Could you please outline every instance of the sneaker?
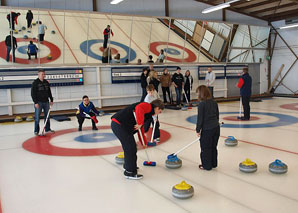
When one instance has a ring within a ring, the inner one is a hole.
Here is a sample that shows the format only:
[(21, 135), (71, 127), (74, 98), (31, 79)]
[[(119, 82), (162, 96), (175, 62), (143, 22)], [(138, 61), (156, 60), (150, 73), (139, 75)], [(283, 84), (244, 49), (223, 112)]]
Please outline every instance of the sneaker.
[(82, 127), (80, 127), (79, 126), (78, 131), (82, 131)]
[(156, 142), (160, 142), (160, 138), (156, 138), (155, 141)]
[(136, 173), (138, 172), (130, 172), (126, 170), (124, 172), (125, 177), (128, 179), (138, 180), (143, 178), (143, 175), (139, 174)]
[(38, 132), (34, 132), (34, 135), (37, 136), (40, 134)]
[(97, 130), (99, 129), (95, 126), (96, 127), (92, 127), (92, 130)]
[(55, 131), (51, 129), (44, 132), (48, 133), (54, 133)]

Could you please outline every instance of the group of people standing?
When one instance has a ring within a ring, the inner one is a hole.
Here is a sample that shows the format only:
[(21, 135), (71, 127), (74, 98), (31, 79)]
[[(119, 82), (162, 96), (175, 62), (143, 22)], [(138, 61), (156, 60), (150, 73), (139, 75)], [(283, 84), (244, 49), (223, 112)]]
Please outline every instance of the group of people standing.
[[(152, 84), (157, 92), (158, 92), (159, 85), (161, 84), (162, 91), (163, 95), (163, 99), (165, 104), (169, 103), (173, 103), (173, 99), (170, 87), (173, 85), (175, 87), (176, 97), (176, 103), (178, 107), (181, 105), (181, 101), (182, 91), (183, 89), (186, 95), (187, 99), (187, 101), (184, 96), (184, 102), (190, 101), (190, 92), (192, 88), (193, 82), (193, 78), (191, 75), (189, 70), (186, 71), (184, 77), (181, 73), (181, 69), (182, 68), (178, 67), (175, 73), (171, 76), (167, 68), (164, 68), (163, 73), (159, 78), (158, 76), (158, 72), (153, 69), (153, 65), (151, 64), (149, 69), (147, 68), (143, 68), (143, 72), (141, 75), (141, 79), (142, 95), (141, 102), (144, 101), (145, 97), (147, 94), (147, 89), (146, 89), (148, 85)], [(167, 96), (168, 94), (168, 98), (167, 100)]]

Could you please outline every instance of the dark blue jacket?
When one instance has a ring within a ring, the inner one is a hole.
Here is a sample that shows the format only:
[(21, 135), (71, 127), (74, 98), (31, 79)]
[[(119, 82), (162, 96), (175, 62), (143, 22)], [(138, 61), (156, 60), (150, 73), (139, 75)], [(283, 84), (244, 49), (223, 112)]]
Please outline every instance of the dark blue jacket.
[(83, 113), (84, 111), (87, 115), (88, 114), (93, 111), (93, 113), (98, 115), (99, 113), (96, 109), (93, 103), (90, 101), (88, 105), (84, 105), (83, 101), (79, 106), (80, 111), (80, 115), (83, 117), (86, 117), (84, 113)]
[(247, 73), (243, 75), (242, 76), (241, 78), (243, 79), (244, 83), (240, 90), (240, 95), (243, 96), (247, 96), (245, 97), (251, 96), (252, 80), (251, 76)]

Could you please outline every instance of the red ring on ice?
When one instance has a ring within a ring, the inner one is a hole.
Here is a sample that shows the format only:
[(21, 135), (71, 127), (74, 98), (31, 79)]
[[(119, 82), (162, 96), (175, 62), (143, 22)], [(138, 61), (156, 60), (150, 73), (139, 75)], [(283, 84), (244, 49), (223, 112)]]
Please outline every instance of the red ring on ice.
[[(34, 63), (37, 64), (39, 60), (41, 64), (46, 63), (48, 63), (54, 61), (60, 57), (61, 53), (60, 49), (54, 44), (50, 42), (46, 41), (44, 41), (43, 40), (42, 45), (44, 45), (50, 49), (50, 53), (52, 57), (53, 58), (49, 60), (46, 56), (39, 59), (33, 59), (31, 60), (20, 58), (16, 57), (16, 62), (14, 63), (25, 64), (30, 64)], [(0, 57), (6, 60), (6, 48), (5, 41), (1, 41), (3, 42), (0, 42), (0, 49), (4, 51), (0, 51)], [(31, 40), (35, 43), (37, 43), (37, 40), (34, 40), (31, 38), (26, 39), (22, 38), (16, 38), (17, 42), (28, 42), (28, 45), (30, 40)], [(10, 53), (10, 61), (12, 61), (12, 53)]]
[(157, 49), (158, 46), (163, 45), (168, 45), (169, 47), (172, 46), (182, 50), (184, 49), (186, 53), (187, 51), (188, 56), (187, 58), (181, 59), (170, 57), (167, 55), (166, 59), (170, 61), (177, 62), (192, 62), (196, 61), (197, 57), (196, 56), (192, 51), (187, 48), (185, 48), (179, 45), (173, 43), (163, 42), (152, 42), (150, 45), (150, 51), (156, 55), (158, 56), (160, 52)]
[[(107, 147), (103, 148), (81, 149), (70, 148), (58, 147), (51, 144), (50, 140), (56, 137), (73, 132), (77, 132), (77, 129), (67, 129), (65, 130), (61, 130), (54, 133), (49, 133), (44, 136), (36, 136), (25, 141), (22, 146), (26, 150), (38, 154), (48, 155), (55, 156), (90, 156), (103, 155), (114, 154), (122, 151), (122, 147), (120, 146)], [(169, 132), (160, 129), (161, 135), (159, 144), (163, 143), (169, 140), (171, 136)], [(147, 134), (147, 140), (149, 141), (151, 138), (152, 127)], [(111, 126), (100, 126), (99, 129), (111, 129)], [(86, 128), (83, 130), (89, 130), (92, 128), (90, 127)], [(141, 145), (137, 147), (142, 150), (143, 148)], [(140, 144), (140, 142), (137, 143)]]

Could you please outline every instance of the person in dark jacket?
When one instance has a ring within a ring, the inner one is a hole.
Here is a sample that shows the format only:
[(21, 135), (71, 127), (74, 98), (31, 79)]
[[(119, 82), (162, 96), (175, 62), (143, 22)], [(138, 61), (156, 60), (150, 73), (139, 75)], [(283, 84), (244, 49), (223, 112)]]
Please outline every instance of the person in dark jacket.
[(147, 94), (147, 90), (146, 89), (148, 84), (147, 83), (148, 72), (148, 68), (143, 68), (143, 73), (141, 75), (141, 80), (142, 96), (140, 102), (143, 102)]
[[(125, 168), (124, 174), (126, 178), (131, 179), (140, 179), (144, 176), (137, 173), (137, 151), (136, 142), (133, 135), (141, 129), (143, 139), (145, 140), (143, 143), (148, 144), (144, 135), (144, 129), (143, 125), (147, 120), (152, 118), (153, 115), (157, 115), (161, 113), (164, 108), (164, 105), (161, 100), (155, 100), (150, 103), (141, 102), (143, 103), (136, 103), (129, 106), (121, 110), (112, 116), (111, 128), (113, 132), (120, 141), (122, 145), (124, 152), (124, 170)], [(138, 133), (139, 139), (142, 136)], [(134, 113), (135, 111), (136, 119)]]
[(244, 68), (243, 69), (243, 73), (237, 85), (238, 88), (240, 88), (240, 93), (242, 100), (243, 109), (244, 113), (244, 117), (240, 117), (239, 119), (244, 120), (250, 120), (250, 99), (251, 95), (252, 79), (248, 72), (248, 68), (246, 67)]
[(218, 153), (217, 150), (217, 146), (220, 134), (219, 117), (219, 112), (217, 103), (213, 99), (209, 89), (204, 85), (200, 85), (196, 91), (198, 95), (199, 104), (198, 107), (198, 112), (196, 129), (197, 135), (200, 139), (200, 143), (201, 151), (200, 155), (202, 164), (198, 165), (200, 169), (210, 170), (217, 167), (217, 157)]
[(30, 45), (29, 43), (27, 52), (28, 56), (28, 60), (31, 60), (31, 55), (34, 55), (36, 60), (37, 58), (37, 53), (38, 49), (37, 46), (32, 42), (34, 41), (30, 41)]
[(100, 114), (99, 113), (98, 111), (95, 107), (93, 103), (93, 102), (90, 101), (88, 96), (86, 95), (85, 94), (82, 98), (83, 101), (82, 101), (76, 114), (78, 120), (79, 126), (78, 131), (82, 131), (82, 126), (84, 122), (85, 118), (90, 119), (91, 119), (92, 123), (92, 130), (98, 130), (98, 127), (97, 129), (96, 125), (95, 121), (97, 121), (95, 116)]
[(110, 38), (110, 34), (112, 34), (113, 37), (114, 35), (114, 34), (112, 30), (111, 28), (110, 30), (110, 25), (107, 25), (107, 29), (106, 27), (104, 31), (103, 30), (104, 38), (104, 44), (103, 45), (104, 49), (107, 48), (108, 39)]
[(16, 13), (12, 11), (10, 12), (12, 13), (7, 14), (7, 19), (9, 23), (9, 27), (13, 30), (15, 30), (15, 24), (18, 24), (18, 21), (17, 20), (20, 15), (21, 15), (20, 13)]
[(15, 51), (17, 48), (17, 43), (16, 39), (13, 35), (13, 30), (12, 32), (11, 30), (10, 35), (7, 36), (5, 40), (6, 48), (7, 48), (6, 61), (9, 62), (10, 52), (12, 49), (12, 61), (15, 62)]
[(160, 82), (159, 78), (158, 80), (158, 75), (157, 71), (153, 71), (155, 70), (151, 71), (150, 71), (147, 78), (147, 82), (148, 86), (150, 84), (154, 85), (155, 90), (158, 92), (158, 89)]
[(181, 68), (179, 67), (177, 67), (177, 71), (173, 74), (172, 79), (173, 84), (175, 88), (176, 95), (176, 99), (177, 107), (180, 107), (181, 101), (181, 96), (182, 88), (184, 88), (184, 78), (182, 74), (179, 72), (181, 72)]
[[(190, 96), (191, 92), (193, 83), (193, 78), (190, 74), (190, 72), (188, 69), (185, 73), (184, 80), (184, 91), (188, 101), (189, 103), (191, 100), (191, 94)], [(184, 95), (183, 99), (185, 103), (186, 101), (186, 99)]]
[[(51, 91), (49, 82), (45, 79), (45, 71), (41, 68), (38, 72), (38, 78), (32, 83), (31, 94), (32, 99), (34, 103), (35, 113), (35, 117), (34, 134), (38, 136), (40, 128), (39, 126), (40, 116), (43, 108), (44, 116), (44, 120), (45, 122), (50, 106), (54, 105), (53, 104), (53, 99)], [(48, 119), (48, 120), (45, 127), (45, 132), (54, 132), (50, 127), (50, 119)], [(50, 102), (49, 104), (49, 100), (50, 98)]]
[(28, 30), (29, 28), (33, 28), (32, 27), (31, 23), (32, 24), (33, 17), (34, 19), (32, 11), (30, 10), (29, 9), (26, 15), (27, 25)]

